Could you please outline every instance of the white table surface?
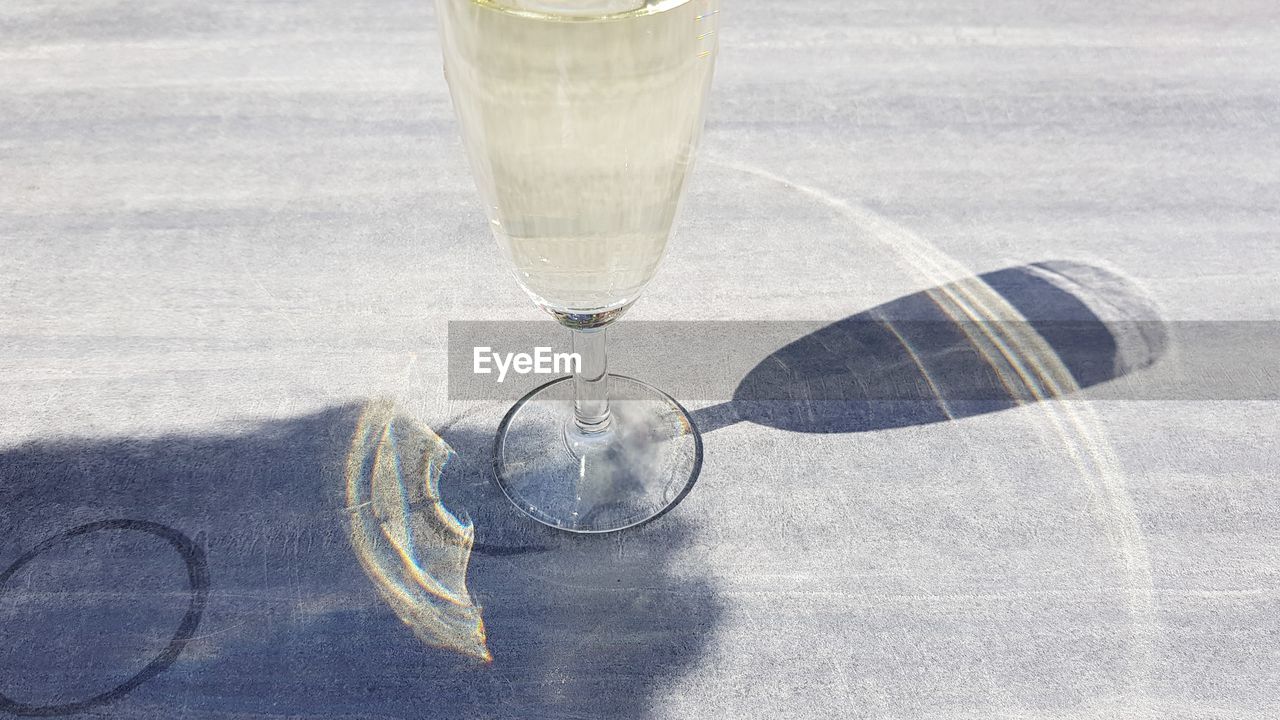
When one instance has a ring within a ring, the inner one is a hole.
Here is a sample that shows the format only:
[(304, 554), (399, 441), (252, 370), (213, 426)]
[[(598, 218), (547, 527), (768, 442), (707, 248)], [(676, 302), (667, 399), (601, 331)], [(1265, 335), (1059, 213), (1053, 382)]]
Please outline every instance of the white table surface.
[[(487, 236), (440, 70), (431, 3), (402, 1), (7, 0), (0, 16), (0, 569), (64, 529), (111, 517), (159, 522), (193, 538), (207, 556), (209, 595), (196, 633), (164, 672), (87, 713), (116, 718), (789, 718), (1271, 718), (1280, 715), (1280, 408), (1274, 400), (1076, 398), (938, 422), (846, 432), (796, 432), (744, 421), (706, 433), (703, 476), (675, 511), (638, 531), (582, 541), (530, 526), (464, 463), (448, 478), (476, 526), (468, 589), (483, 611), (492, 664), (421, 644), (381, 600), (350, 551), (340, 473), (362, 407), (389, 397), (407, 418), (441, 429), (466, 462), (483, 463), (500, 408), (450, 401), (445, 388), (446, 321), (539, 318)], [(716, 88), (699, 164), (671, 257), (625, 322), (648, 320), (838, 320), (960, 278), (1052, 260), (1098, 267), (1132, 284), (1166, 322), (1280, 320), (1279, 6), (1266, 2), (725, 2)], [(0, 587), (0, 694), (33, 705), (75, 702), (123, 682), (161, 649), (189, 600), (181, 562), (152, 537), (117, 532), (114, 541), (48, 550)]]

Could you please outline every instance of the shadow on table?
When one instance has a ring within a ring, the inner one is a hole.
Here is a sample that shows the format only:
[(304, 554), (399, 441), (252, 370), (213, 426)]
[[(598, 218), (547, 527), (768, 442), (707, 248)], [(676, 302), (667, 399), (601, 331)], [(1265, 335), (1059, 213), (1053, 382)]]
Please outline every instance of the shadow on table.
[[(710, 585), (675, 562), (688, 556), (690, 536), (678, 513), (622, 535), (574, 537), (532, 524), (503, 499), (488, 478), (493, 428), (482, 423), (449, 427), (442, 440), (387, 404), (371, 403), (263, 425), (250, 434), (35, 441), (0, 453), (0, 692), (0, 709), (42, 715), (102, 711), (119, 718), (293, 716), (318, 717), (641, 717), (662, 685), (697, 663), (721, 609)], [(942, 421), (1062, 396), (1149, 365), (1164, 352), (1163, 325), (1131, 284), (1100, 269), (1069, 263), (1044, 263), (999, 271), (917, 293), (832, 324), (773, 353), (740, 383), (733, 401), (695, 414), (704, 433), (740, 420), (803, 432), (855, 432)]]
[[(703, 579), (681, 577), (672, 559), (688, 545), (689, 534), (676, 516), (623, 536), (575, 538), (529, 523), (493, 488), (484, 471), (459, 461), (428, 468), (436, 437), (399, 414), (370, 418), (371, 403), (268, 424), (244, 435), (55, 440), (30, 443), (0, 452), (0, 570), (17, 567), (0, 585), (0, 691), (0, 711), (101, 712), (117, 718), (220, 717), (639, 717), (647, 713), (653, 691), (696, 662), (719, 613), (718, 601)], [(432, 470), (449, 506), (407, 489), (401, 511), (394, 510), (395, 474), (408, 489), (425, 487), (421, 473)], [(191, 562), (205, 565), (207, 597), (194, 628), (181, 626), (193, 607)], [(176, 641), (181, 651), (148, 680), (117, 693)], [(382, 485), (364, 508), (348, 508), (352, 478)], [(466, 448), (488, 447), (493, 430), (453, 430), (450, 440)], [(92, 528), (41, 546), (45, 539), (102, 519), (126, 519), (126, 523)], [(177, 553), (165, 532), (187, 539), (195, 550)], [(395, 447), (376, 441), (391, 427)], [(372, 429), (372, 444), (360, 441), (360, 428)], [(472, 618), (483, 635), (464, 635)], [(484, 651), (465, 643), (480, 637)]]
[(1003, 269), (907, 295), (826, 326), (773, 352), (741, 380), (731, 401), (697, 410), (693, 418), (703, 434), (742, 421), (788, 430), (812, 433), (864, 432), (952, 420), (1066, 396), (1087, 387), (1110, 381), (1155, 363), (1165, 352), (1167, 330), (1143, 292), (1129, 281), (1107, 270), (1073, 262), (1053, 261)]

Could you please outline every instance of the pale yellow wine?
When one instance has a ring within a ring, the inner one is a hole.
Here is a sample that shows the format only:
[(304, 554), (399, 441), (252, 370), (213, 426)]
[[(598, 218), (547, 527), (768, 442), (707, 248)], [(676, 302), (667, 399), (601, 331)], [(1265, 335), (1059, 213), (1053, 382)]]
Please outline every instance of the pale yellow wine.
[(621, 308), (631, 303), (653, 275), (668, 241), (700, 134), (715, 55), (718, 0), (436, 0), (447, 76), (473, 171), (495, 235), (523, 285), (540, 305), (563, 312), (582, 313)]

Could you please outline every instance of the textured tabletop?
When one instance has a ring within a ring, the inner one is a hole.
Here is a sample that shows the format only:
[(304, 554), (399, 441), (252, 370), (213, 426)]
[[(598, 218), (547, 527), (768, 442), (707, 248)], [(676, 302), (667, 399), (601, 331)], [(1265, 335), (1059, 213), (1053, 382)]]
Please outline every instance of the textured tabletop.
[[(683, 392), (705, 437), (702, 477), (674, 511), (632, 532), (580, 539), (537, 527), (508, 506), (486, 475), (494, 430), (506, 404), (449, 393), (447, 322), (543, 318), (511, 278), (485, 225), (442, 77), (433, 11), (428, 0), (4, 0), (0, 19), (0, 712), (123, 718), (1272, 718), (1280, 716), (1280, 421), (1274, 353), (1248, 351), (1280, 318), (1280, 87), (1280, 7), (1271, 2), (724, 1), (718, 74), (699, 162), (668, 260), (624, 321), (757, 321), (705, 387), (743, 382), (734, 397)], [(912, 336), (884, 318), (927, 311), (996, 327), (996, 335)], [(777, 387), (769, 368), (786, 370), (784, 387), (847, 394), (834, 414), (802, 402), (783, 407), (741, 389)], [(1106, 353), (1086, 357), (1039, 319), (1100, 331)], [(1007, 402), (961, 397), (977, 376), (1008, 392)], [(870, 327), (899, 331), (894, 346), (858, 334)], [(885, 386), (940, 396), (868, 398)]]

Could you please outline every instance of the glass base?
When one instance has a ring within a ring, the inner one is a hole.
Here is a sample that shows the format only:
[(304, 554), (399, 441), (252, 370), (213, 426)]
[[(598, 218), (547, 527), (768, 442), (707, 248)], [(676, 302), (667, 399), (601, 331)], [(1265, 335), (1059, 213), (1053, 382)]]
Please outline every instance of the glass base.
[(535, 389), (512, 407), (499, 426), (495, 448), (494, 469), (499, 487), (519, 509), (543, 524), (576, 533), (604, 533), (632, 527), (664, 513), (688, 494), (701, 469), (702, 439), (685, 410), (670, 396), (638, 380), (609, 374), (610, 423), (605, 431), (585, 434), (574, 423), (574, 391), (572, 378), (561, 378)]

